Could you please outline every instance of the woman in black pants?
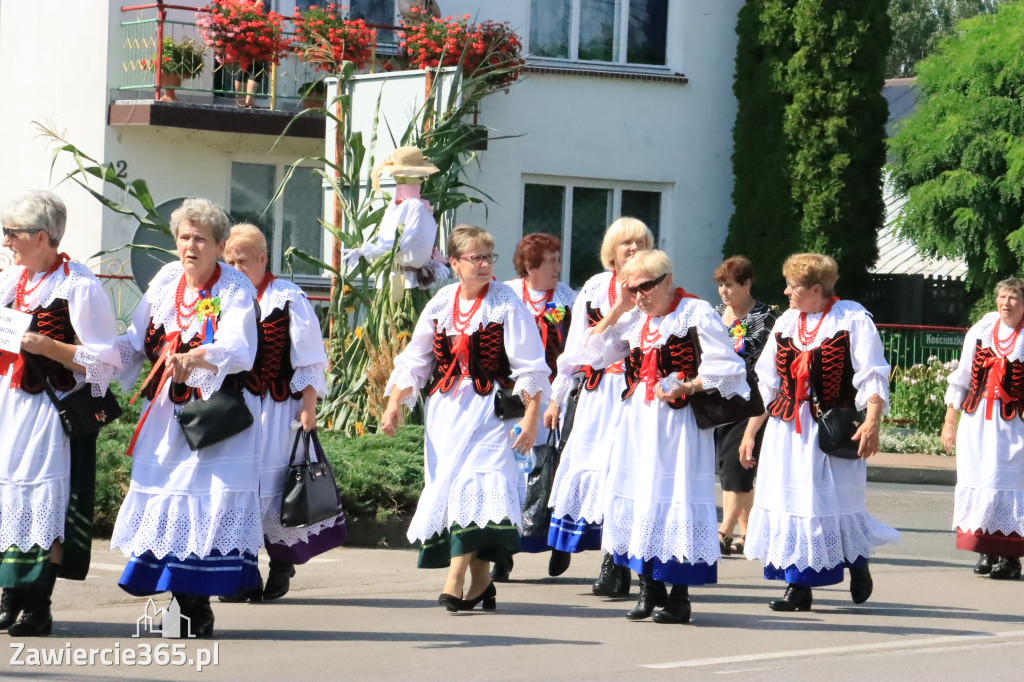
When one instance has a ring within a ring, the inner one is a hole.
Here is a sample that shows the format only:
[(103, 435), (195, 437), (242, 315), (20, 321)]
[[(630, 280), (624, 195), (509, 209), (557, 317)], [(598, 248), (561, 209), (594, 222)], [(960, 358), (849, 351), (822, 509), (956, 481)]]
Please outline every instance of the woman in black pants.
[[(756, 385), (755, 365), (779, 314), (772, 307), (754, 300), (751, 294), (754, 273), (750, 260), (743, 256), (734, 256), (724, 261), (712, 275), (723, 303), (715, 309), (721, 315), (733, 341), (734, 349), (745, 361), (752, 388)], [(722, 487), (723, 519), (719, 529), (720, 548), (723, 555), (744, 553), (747, 520), (753, 503), (753, 489), (756, 469), (746, 469), (739, 463), (739, 448), (746, 424), (744, 420), (716, 428), (715, 433), (717, 469)], [(755, 455), (759, 452), (764, 431), (763, 425), (756, 436)], [(760, 400), (759, 393), (755, 390), (751, 392), (751, 400)], [(738, 523), (739, 533), (732, 535)]]

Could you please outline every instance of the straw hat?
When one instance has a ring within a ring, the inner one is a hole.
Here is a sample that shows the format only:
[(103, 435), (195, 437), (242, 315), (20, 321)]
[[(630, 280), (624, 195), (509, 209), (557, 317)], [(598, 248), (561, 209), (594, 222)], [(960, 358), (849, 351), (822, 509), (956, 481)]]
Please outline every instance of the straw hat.
[(393, 177), (426, 177), (440, 171), (437, 167), (429, 162), (418, 147), (412, 146), (405, 146), (396, 149), (390, 157), (373, 168), (371, 175), (372, 185), (375, 192), (380, 190), (380, 172), (386, 172)]

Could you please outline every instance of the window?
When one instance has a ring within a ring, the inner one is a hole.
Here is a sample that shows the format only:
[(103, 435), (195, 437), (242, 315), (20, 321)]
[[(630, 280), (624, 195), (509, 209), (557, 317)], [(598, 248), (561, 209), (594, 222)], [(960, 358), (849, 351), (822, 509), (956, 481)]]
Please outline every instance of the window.
[[(348, 1), (335, 3), (338, 7), (347, 8), (348, 17), (352, 19), (363, 19), (369, 24), (384, 26), (395, 26), (397, 22), (395, 0), (346, 0)], [(301, 11), (305, 11), (314, 6), (322, 8), (331, 3), (320, 0), (294, 0), (295, 8)], [(393, 29), (376, 28), (378, 43), (391, 43), (395, 42)]]
[(529, 43), (530, 52), (533, 56), (598, 62), (661, 65), (666, 64), (666, 40), (668, 9), (668, 0), (532, 0)]
[(249, 222), (258, 226), (266, 237), (271, 270), (276, 273), (289, 273), (320, 276), (319, 268), (294, 258), (290, 267), (284, 260), (284, 251), (293, 246), (316, 258), (323, 258), (323, 229), (317, 220), (322, 216), (324, 195), (320, 176), (313, 168), (297, 167), (281, 197), (268, 211), (267, 208), (287, 170), (288, 166), (233, 162), (231, 166), (230, 212), (235, 222)]
[(562, 239), (563, 261), (562, 279), (577, 288), (593, 275), (603, 270), (600, 260), (600, 249), (606, 227), (618, 216), (630, 216), (643, 220), (654, 234), (657, 245), (660, 232), (662, 191), (629, 188), (588, 186), (584, 181), (577, 185), (528, 182), (524, 184), (523, 234), (542, 232), (554, 235)]

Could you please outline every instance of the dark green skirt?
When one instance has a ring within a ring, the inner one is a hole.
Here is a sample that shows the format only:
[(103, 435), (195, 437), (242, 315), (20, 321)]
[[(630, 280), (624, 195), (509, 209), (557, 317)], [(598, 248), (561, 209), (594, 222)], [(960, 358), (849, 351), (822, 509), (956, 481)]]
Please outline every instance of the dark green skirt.
[(449, 566), (451, 558), (474, 552), (479, 559), (492, 562), (504, 560), (519, 550), (519, 532), (516, 526), (507, 518), (498, 523), (489, 523), (482, 528), (473, 523), (464, 528), (454, 523), (451, 528), (433, 535), (423, 542), (419, 555), (418, 568), (443, 568)]
[(50, 561), (50, 550), (41, 548), (36, 544), (28, 552), (23, 552), (15, 546), (10, 547), (0, 555), (0, 587), (6, 588), (17, 587), (26, 587), (36, 582), (41, 576), (46, 563)]

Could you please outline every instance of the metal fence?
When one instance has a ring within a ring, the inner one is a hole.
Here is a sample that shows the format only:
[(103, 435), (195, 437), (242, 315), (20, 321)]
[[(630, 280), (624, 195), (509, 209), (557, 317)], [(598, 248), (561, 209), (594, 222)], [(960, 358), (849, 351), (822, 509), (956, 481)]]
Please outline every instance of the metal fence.
[(879, 324), (878, 328), (889, 364), (893, 369), (909, 367), (916, 364), (923, 364), (933, 356), (942, 362), (959, 359), (967, 328), (957, 327), (922, 326), (907, 326)]

